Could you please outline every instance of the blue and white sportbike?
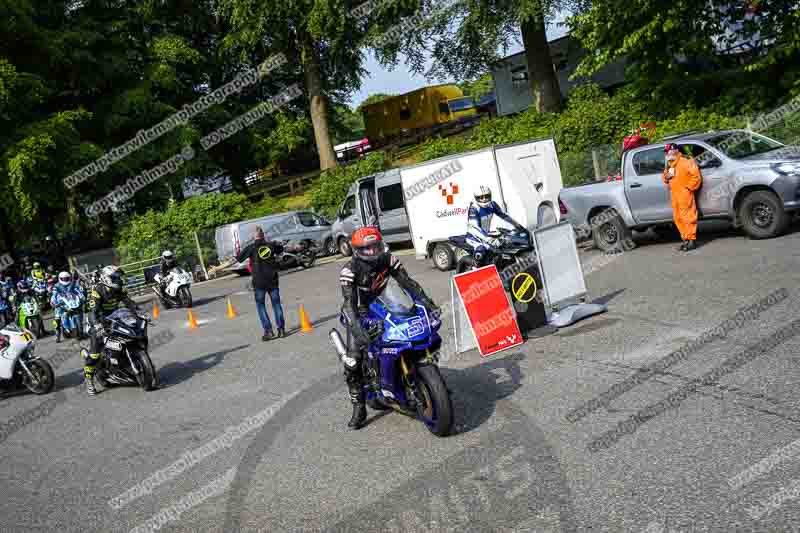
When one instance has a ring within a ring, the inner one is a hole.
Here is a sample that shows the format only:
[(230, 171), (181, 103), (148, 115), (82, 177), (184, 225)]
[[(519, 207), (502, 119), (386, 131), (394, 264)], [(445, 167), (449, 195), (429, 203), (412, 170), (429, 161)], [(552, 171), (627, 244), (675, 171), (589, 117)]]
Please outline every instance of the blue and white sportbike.
[[(453, 409), (448, 389), (438, 369), (438, 354), (442, 340), (438, 333), (441, 323), (441, 319), (429, 315), (424, 305), (401, 287), (394, 279), (390, 278), (380, 295), (370, 304), (368, 312), (360, 320), (365, 331), (372, 332), (370, 345), (361, 359), (364, 391), (367, 405), (374, 410), (393, 409), (422, 421), (431, 432), (438, 436), (445, 436), (450, 433), (453, 423)], [(329, 332), (329, 338), (343, 363), (347, 364), (347, 348), (336, 328)], [(346, 316), (340, 315), (340, 322), (347, 328)]]

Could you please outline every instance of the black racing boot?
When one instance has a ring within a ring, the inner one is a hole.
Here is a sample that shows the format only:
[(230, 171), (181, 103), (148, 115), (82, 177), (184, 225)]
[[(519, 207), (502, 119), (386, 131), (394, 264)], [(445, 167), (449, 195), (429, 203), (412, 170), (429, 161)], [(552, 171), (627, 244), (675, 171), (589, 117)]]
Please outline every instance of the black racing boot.
[(366, 408), (365, 403), (353, 403), (353, 413), (351, 418), (348, 424), (348, 428), (356, 430), (360, 429), (364, 424), (367, 418), (367, 412)]
[(86, 373), (85, 371), (84, 377), (86, 385), (87, 392), (89, 396), (96, 396), (96, 391), (93, 378), (93, 373)]
[(678, 249), (678, 251), (686, 251), (687, 246), (689, 241), (685, 240), (684, 240)]
[(686, 252), (694, 250), (697, 248), (696, 241), (694, 240), (689, 240), (687, 241), (686, 242), (686, 246), (684, 249)]

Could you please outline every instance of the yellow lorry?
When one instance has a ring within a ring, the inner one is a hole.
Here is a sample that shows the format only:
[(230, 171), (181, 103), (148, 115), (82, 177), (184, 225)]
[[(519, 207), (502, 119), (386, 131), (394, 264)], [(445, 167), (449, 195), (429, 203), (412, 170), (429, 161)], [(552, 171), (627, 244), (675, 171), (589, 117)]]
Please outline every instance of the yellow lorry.
[(473, 97), (465, 97), (457, 85), (443, 84), (420, 89), (401, 95), (396, 96), (365, 106), (362, 110), (367, 137), (373, 147), (384, 145), (392, 140), (404, 135), (431, 132), (446, 124), (478, 116)]

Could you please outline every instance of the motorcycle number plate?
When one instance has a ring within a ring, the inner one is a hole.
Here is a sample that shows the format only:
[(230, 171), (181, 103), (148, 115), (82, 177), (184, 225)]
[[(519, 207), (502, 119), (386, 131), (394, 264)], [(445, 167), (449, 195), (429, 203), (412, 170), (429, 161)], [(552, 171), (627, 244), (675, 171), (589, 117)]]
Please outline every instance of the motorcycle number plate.
[(109, 340), (106, 344), (106, 348), (113, 350), (118, 351), (122, 350), (122, 344), (118, 341), (113, 340)]

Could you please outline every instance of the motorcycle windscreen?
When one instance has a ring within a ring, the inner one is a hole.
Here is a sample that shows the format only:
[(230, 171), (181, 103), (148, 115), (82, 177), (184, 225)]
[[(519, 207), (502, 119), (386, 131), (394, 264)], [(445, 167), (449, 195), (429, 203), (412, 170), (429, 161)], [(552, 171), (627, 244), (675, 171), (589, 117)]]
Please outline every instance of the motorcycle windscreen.
[(377, 299), (387, 310), (390, 314), (401, 316), (405, 316), (416, 315), (416, 308), (414, 300), (411, 297), (399, 284), (394, 278), (390, 278), (383, 290), (381, 294)]
[(121, 308), (116, 310), (110, 315), (108, 317), (109, 320), (117, 321), (128, 327), (137, 327), (139, 320), (132, 311), (126, 308)]

